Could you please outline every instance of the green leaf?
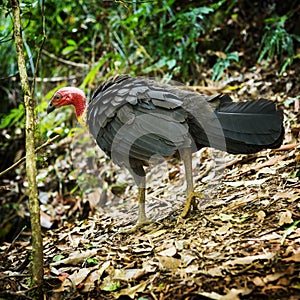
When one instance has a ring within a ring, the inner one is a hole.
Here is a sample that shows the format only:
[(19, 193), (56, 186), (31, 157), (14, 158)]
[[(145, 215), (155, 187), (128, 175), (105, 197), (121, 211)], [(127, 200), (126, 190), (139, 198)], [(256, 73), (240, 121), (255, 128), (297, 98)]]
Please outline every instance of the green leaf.
[[(15, 125), (18, 121), (19, 121), (25, 116), (25, 112), (23, 104), (19, 104), (18, 108), (11, 109), (11, 111), (1, 119), (0, 128), (1, 129)], [(24, 127), (24, 124), (23, 126), (20, 127)]]
[(59, 254), (59, 255), (54, 256), (52, 260), (55, 262), (59, 261), (63, 259), (64, 259), (64, 255)]
[(111, 53), (109, 53), (98, 62), (90, 71), (86, 76), (84, 80), (80, 86), (81, 89), (84, 89), (88, 84), (92, 84), (93, 83), (98, 72), (101, 67), (106, 63), (108, 59), (111, 55)]
[(115, 291), (121, 286), (121, 285), (120, 281), (115, 281), (117, 282), (110, 282), (105, 286), (102, 288), (102, 290), (110, 292)]
[(77, 43), (73, 40), (72, 39), (68, 39), (66, 42), (70, 45), (77, 47)]
[(290, 226), (286, 229), (281, 240), (281, 244), (283, 244), (288, 235), (290, 235), (295, 229), (300, 222), (300, 220), (296, 221)]
[(226, 55), (226, 60), (233, 60), (237, 62), (239, 61), (239, 56), (237, 52), (232, 52)]
[(68, 46), (64, 48), (61, 53), (64, 55), (67, 54), (76, 50), (76, 47), (72, 46)]
[[(224, 58), (219, 57), (217, 61), (212, 68), (213, 69), (213, 73), (212, 80), (218, 81), (219, 80), (220, 80), (225, 70), (231, 65), (231, 61), (235, 61), (238, 62), (239, 60), (239, 56), (237, 52), (232, 52), (230, 53), (226, 53), (226, 57)], [(228, 49), (230, 48), (228, 47), (227, 47)]]
[(100, 263), (98, 259), (96, 258), (88, 258), (87, 257), (86, 262), (90, 264), (97, 265)]

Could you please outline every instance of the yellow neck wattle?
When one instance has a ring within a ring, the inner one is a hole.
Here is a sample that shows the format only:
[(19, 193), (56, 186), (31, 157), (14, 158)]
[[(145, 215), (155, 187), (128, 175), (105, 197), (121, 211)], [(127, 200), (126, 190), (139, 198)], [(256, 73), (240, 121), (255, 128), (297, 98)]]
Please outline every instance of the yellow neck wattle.
[(84, 111), (81, 115), (77, 117), (78, 121), (83, 128), (88, 129), (87, 124), (87, 114), (85, 109)]

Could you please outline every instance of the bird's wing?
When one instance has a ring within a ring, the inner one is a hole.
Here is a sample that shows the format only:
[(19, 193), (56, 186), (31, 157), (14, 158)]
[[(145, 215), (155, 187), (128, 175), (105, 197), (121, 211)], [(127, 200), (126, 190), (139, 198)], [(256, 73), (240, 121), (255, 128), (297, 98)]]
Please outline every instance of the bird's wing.
[(127, 75), (118, 75), (120, 76), (113, 77), (109, 79), (96, 90), (91, 99), (88, 109), (88, 119), (90, 130), (94, 136), (99, 130), (101, 128), (105, 127), (107, 123), (116, 115), (120, 108), (126, 104), (130, 104), (139, 108), (142, 109), (152, 110), (158, 108), (173, 109), (182, 105), (182, 100), (175, 94), (165, 89), (166, 85), (162, 85), (152, 80), (141, 78), (133, 78)]
[(122, 75), (110, 79), (96, 90), (89, 105), (87, 119), (90, 131), (97, 141), (100, 147), (105, 151), (110, 153), (112, 149), (113, 143), (118, 143), (118, 151), (122, 153), (122, 145), (124, 148), (124, 154), (130, 146), (131, 156), (140, 159), (157, 154), (163, 156), (172, 155), (175, 150), (187, 143), (188, 129), (186, 122), (187, 115), (182, 107), (183, 99), (186, 92), (179, 90), (168, 85), (164, 85), (148, 79), (140, 78), (132, 78), (126, 75)]

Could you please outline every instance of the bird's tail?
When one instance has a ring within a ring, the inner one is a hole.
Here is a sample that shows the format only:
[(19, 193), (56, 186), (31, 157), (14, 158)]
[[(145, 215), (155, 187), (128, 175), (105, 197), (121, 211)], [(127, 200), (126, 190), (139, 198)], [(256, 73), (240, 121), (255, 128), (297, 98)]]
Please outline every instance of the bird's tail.
[[(277, 109), (276, 105), (272, 101), (263, 99), (245, 102), (232, 102), (232, 99), (227, 95), (220, 95), (210, 101), (213, 103), (218, 102), (217, 106), (212, 104), (215, 108), (214, 112), (221, 126), (225, 140), (226, 148), (227, 152), (235, 154), (245, 154), (254, 153), (267, 148), (278, 148), (282, 143), (284, 135), (283, 118), (283, 113), (281, 109)], [(197, 142), (197, 133), (195, 131), (193, 136), (197, 144), (201, 145), (210, 146), (203, 143), (203, 138), (199, 135), (200, 140)]]

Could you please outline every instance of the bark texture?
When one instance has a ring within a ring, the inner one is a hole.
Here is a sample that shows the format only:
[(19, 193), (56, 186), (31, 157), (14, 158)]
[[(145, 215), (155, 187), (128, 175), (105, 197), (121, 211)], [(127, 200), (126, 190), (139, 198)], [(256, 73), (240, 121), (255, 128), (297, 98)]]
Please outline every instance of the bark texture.
[(24, 47), (22, 39), (20, 9), (19, 0), (10, 0), (13, 12), (14, 26), (14, 34), (21, 84), (24, 97), (24, 102), (26, 114), (26, 170), (28, 182), (28, 192), (30, 207), (30, 213), (32, 237), (32, 259), (31, 264), (32, 282), (32, 286), (37, 287), (37, 292), (34, 296), (35, 299), (41, 298), (41, 288), (43, 280), (43, 248), (40, 221), (40, 210), (38, 198), (38, 193), (36, 179), (37, 170), (36, 169), (36, 159), (34, 137), (35, 126), (34, 107), (34, 99), (30, 87), (27, 74), (25, 57), (24, 52)]

